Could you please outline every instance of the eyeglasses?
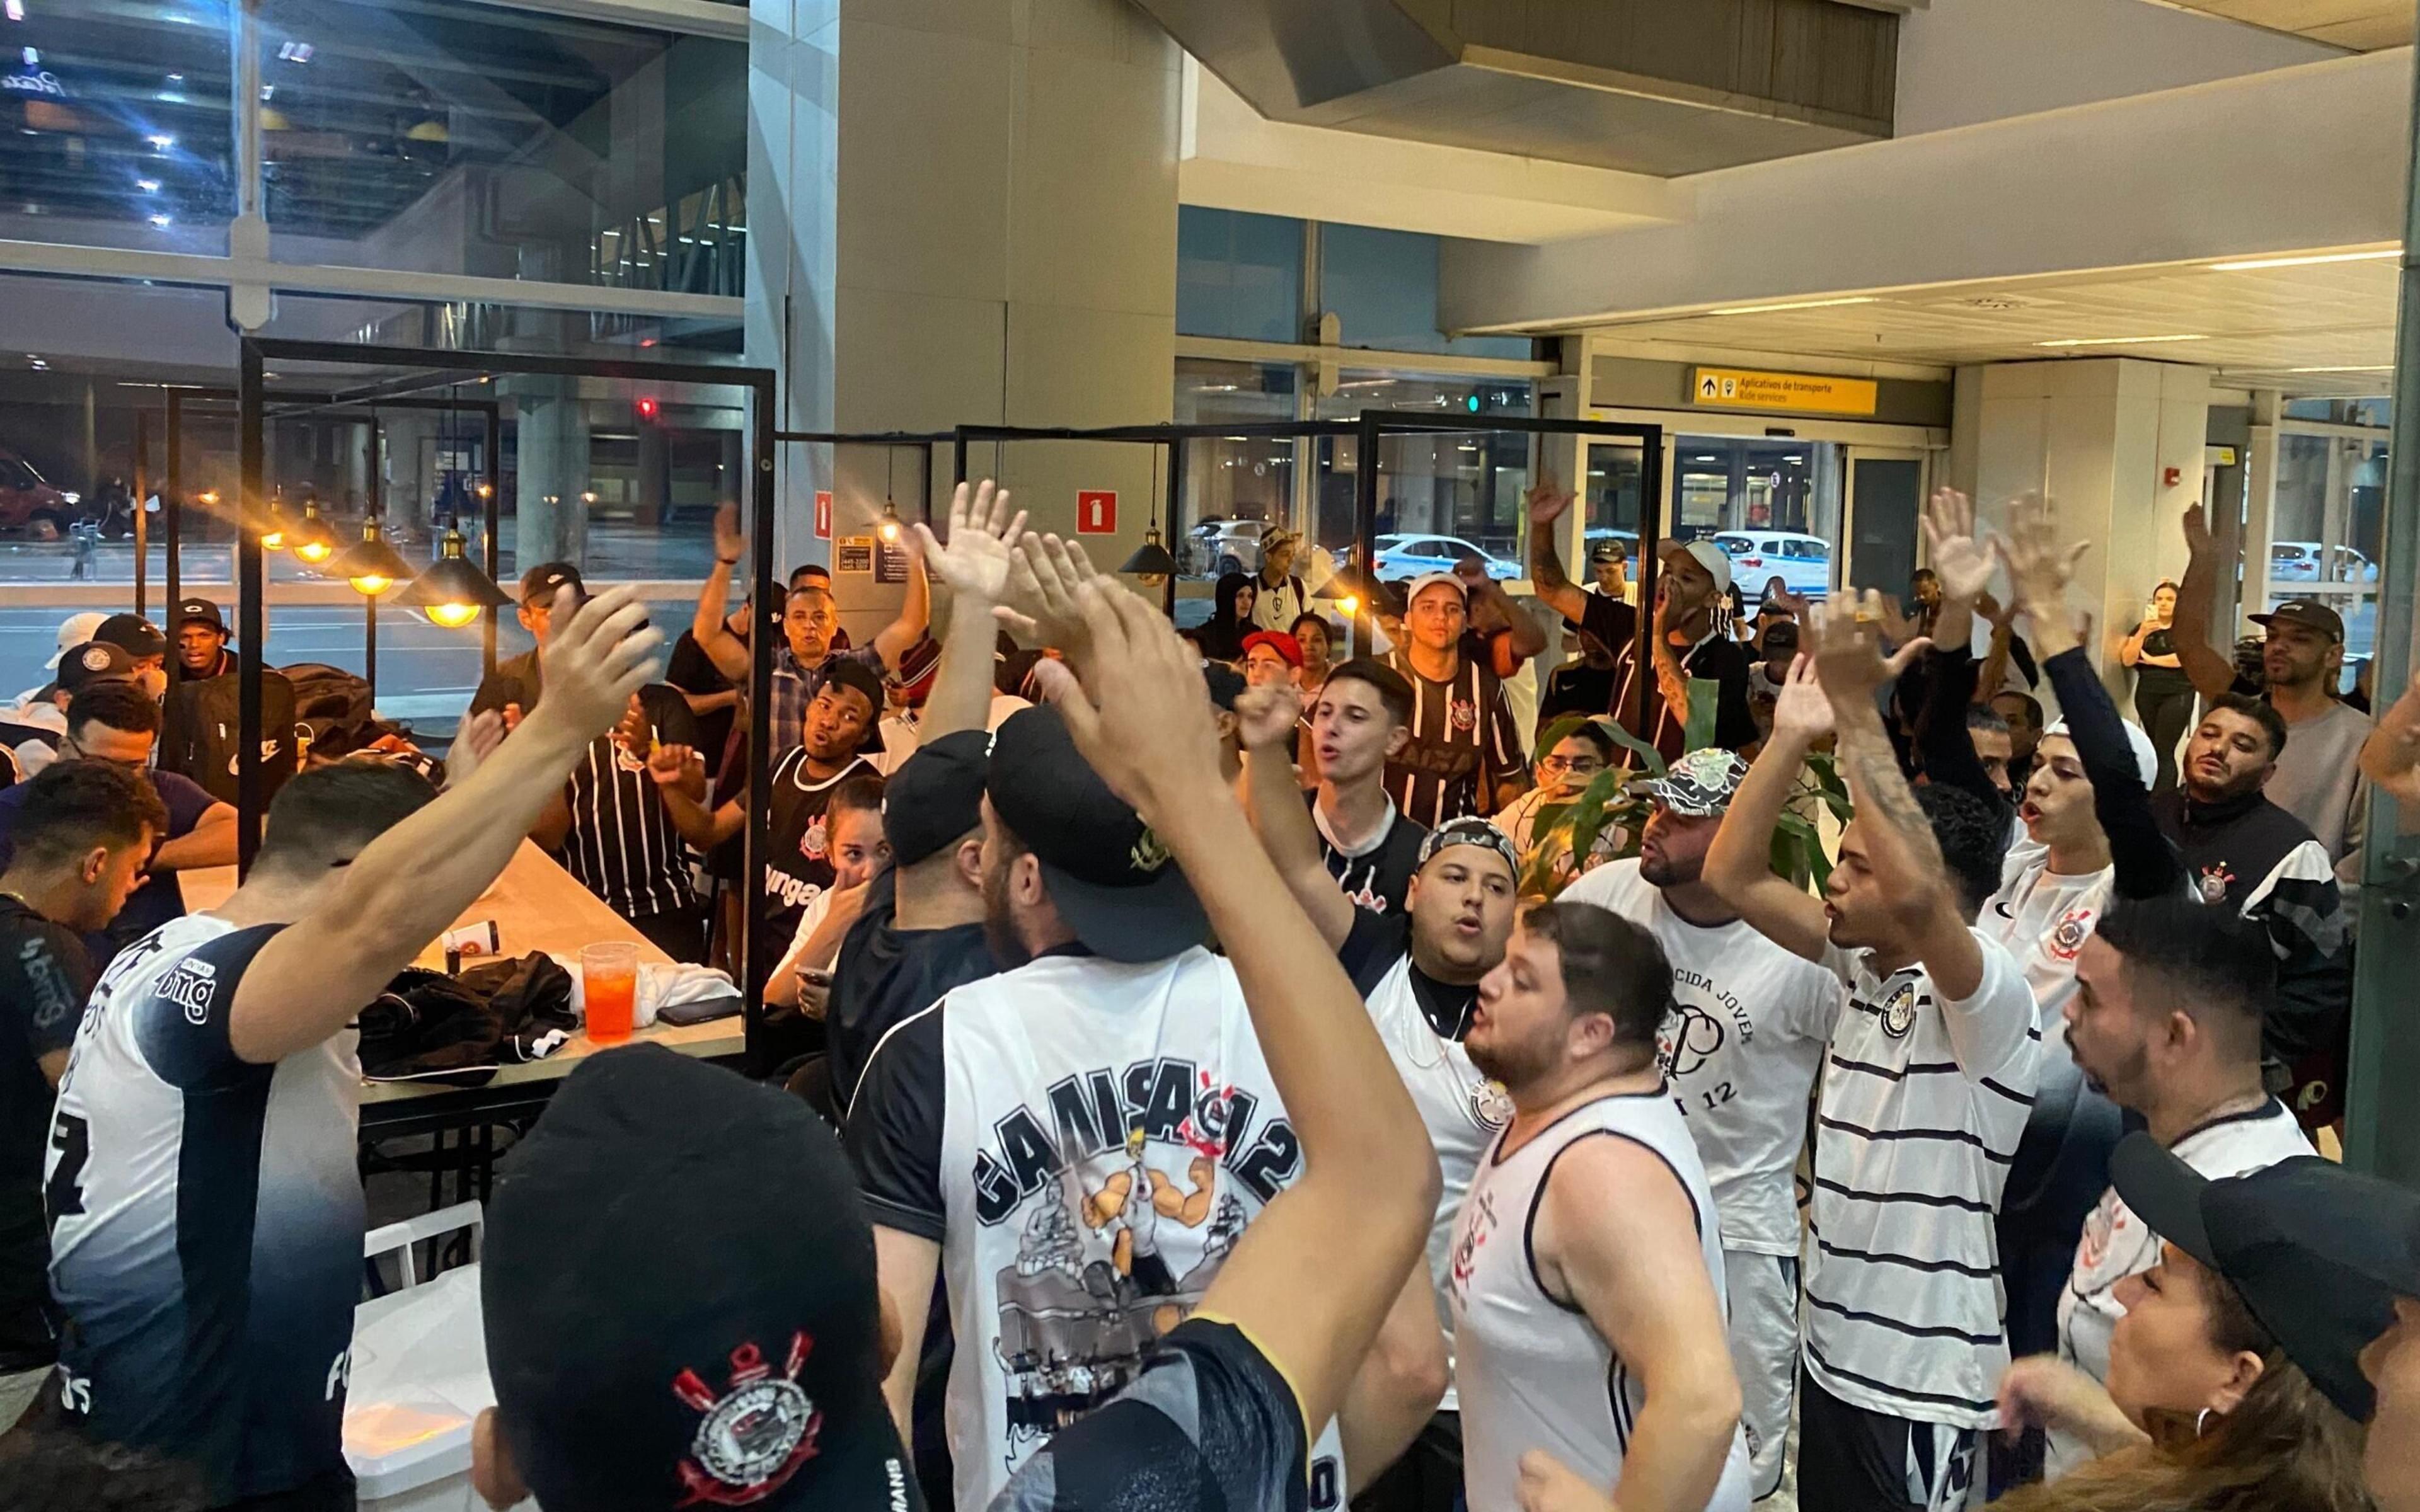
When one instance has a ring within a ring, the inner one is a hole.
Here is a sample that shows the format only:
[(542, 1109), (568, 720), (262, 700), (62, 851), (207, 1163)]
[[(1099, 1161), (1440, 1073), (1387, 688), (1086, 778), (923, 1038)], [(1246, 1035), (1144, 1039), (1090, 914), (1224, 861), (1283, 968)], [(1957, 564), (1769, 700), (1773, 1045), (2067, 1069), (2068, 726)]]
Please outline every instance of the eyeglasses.
[(1551, 754), (1539, 759), (1538, 767), (1542, 773), (1567, 773), (1576, 776), (1591, 776), (1606, 770), (1606, 764), (1593, 757), (1568, 758)]

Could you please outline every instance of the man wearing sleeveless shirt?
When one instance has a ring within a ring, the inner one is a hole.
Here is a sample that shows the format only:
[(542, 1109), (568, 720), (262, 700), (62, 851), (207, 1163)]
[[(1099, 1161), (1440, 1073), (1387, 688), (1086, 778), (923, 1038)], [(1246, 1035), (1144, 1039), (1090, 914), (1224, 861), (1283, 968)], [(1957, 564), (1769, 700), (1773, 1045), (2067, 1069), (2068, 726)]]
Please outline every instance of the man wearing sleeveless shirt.
[(1659, 1052), (1673, 1098), (1694, 1138), (1716, 1200), (1727, 1288), (1730, 1348), (1743, 1395), (1743, 1416), (1756, 1496), (1772, 1495), (1779, 1481), (1797, 1371), (1801, 1234), (1793, 1176), (1805, 1140), (1807, 1104), (1839, 999), (1838, 982), (1829, 973), (1772, 943), (1741, 918), (1702, 879), (1706, 853), (1747, 768), (1730, 752), (1708, 748), (1689, 754), (1664, 779), (1639, 784), (1653, 801), (1638, 856), (1588, 872), (1559, 895), (1559, 902), (1603, 906), (1652, 933), (1672, 967), (1673, 1001), (1659, 1038)]
[(441, 797), (414, 772), (382, 762), (338, 762), (297, 775), (271, 803), (255, 866), (219, 909), (177, 919), (121, 952), (100, 983), (79, 1026), (54, 1117), (46, 1178), (53, 1294), (68, 1319), (52, 1407), (91, 1439), (185, 1463), (204, 1479), (210, 1505), (274, 1504), (282, 1512), (350, 1512), (356, 1498), (340, 1443), (365, 1217), (354, 1150), (361, 1082), (351, 1020), (493, 882), (578, 761), (653, 673), (663, 637), (645, 626), (645, 606), (625, 588), (581, 606), (568, 591), (558, 599), (544, 664), (547, 697), (483, 760), (503, 721), (492, 715), (474, 721), (454, 749), (454, 785)]
[[(1869, 591), (1861, 606), (1816, 606), (1806, 627), (1807, 644), (1776, 704), (1774, 733), (1731, 805), (1706, 859), (1705, 880), (1761, 934), (1833, 972), (1843, 985), (1818, 1100), (1802, 1341), (1799, 1497), (1805, 1512), (1958, 1511), (1978, 1487), (1979, 1435), (1996, 1426), (1995, 1385), (2007, 1364), (1993, 1216), (2033, 1097), (2041, 1046), (2035, 1002), (2014, 957), (1971, 923), (1998, 885), (2006, 821), (1969, 793), (1938, 786), (1912, 792), (1899, 767), (1874, 698), (1883, 683), (1927, 646), (1913, 640), (1889, 663), (1879, 654), (1880, 595)], [(1812, 743), (1833, 731), (1854, 809), (1822, 902), (1771, 870), (1771, 837)]]
[(1726, 1346), (1724, 1270), (1714, 1202), (1694, 1143), (1658, 1066), (1657, 1039), (1670, 997), (1670, 969), (1651, 934), (1590, 904), (1546, 903), (1526, 910), (1500, 964), (1484, 979), (1466, 1046), (1475, 1067), (1505, 1087), (1513, 1117), (1480, 1160), (1457, 1225), (1450, 1269), (1469, 1505), (1492, 1510), (1590, 1493), (1627, 1505), (1744, 1512), (1749, 1499), (1747, 1451), (1739, 1425), (1741, 1396)]

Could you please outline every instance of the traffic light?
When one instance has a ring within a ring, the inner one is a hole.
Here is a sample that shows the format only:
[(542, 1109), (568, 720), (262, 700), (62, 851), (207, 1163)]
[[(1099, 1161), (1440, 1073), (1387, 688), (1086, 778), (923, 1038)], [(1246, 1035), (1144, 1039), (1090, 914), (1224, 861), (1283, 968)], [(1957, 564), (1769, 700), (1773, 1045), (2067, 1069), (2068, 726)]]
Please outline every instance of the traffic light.
[(652, 424), (658, 419), (659, 410), (659, 401), (651, 396), (642, 396), (635, 401), (635, 407), (638, 419), (643, 423)]

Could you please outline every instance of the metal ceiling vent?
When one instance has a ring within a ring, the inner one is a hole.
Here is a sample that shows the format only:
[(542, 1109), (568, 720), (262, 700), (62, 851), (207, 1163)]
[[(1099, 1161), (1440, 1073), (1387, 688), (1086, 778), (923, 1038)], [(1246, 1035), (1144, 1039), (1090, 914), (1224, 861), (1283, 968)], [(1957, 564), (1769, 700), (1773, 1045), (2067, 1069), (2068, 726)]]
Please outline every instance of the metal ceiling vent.
[(1823, 0), (1138, 0), (1187, 51), (1269, 119), (1660, 176), (1672, 177), (1887, 138), (1892, 134), (1900, 5)]

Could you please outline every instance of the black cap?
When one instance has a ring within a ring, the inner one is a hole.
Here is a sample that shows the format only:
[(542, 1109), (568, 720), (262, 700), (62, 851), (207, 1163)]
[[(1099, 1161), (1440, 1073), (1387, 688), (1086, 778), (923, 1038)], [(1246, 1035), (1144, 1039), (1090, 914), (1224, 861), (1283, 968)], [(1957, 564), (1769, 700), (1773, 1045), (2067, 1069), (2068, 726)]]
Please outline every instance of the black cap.
[(2297, 1156), (2249, 1175), (2213, 1180), (2203, 1177), (2140, 1130), (2123, 1139), (2112, 1157), (2111, 1175), (2118, 1193), (2149, 1229), (2228, 1280), (2258, 1323), (2330, 1399), (2356, 1422), (2369, 1419), (2375, 1394), (2358, 1367), (2358, 1353), (2391, 1325), (2396, 1296), (2420, 1297), (2420, 1195), (2314, 1156)]
[(1078, 754), (1056, 708), (1038, 706), (1014, 713), (994, 734), (985, 791), (1001, 821), (1040, 861), (1052, 903), (1084, 946), (1109, 960), (1131, 963), (1164, 961), (1207, 940), (1208, 925), (1199, 901), (1164, 845), (1132, 809), (1115, 795)]
[[(799, 1099), (659, 1046), (642, 1044), (600, 1053), (573, 1070), (533, 1131), (506, 1159), (489, 1207), (481, 1281), (486, 1342), (502, 1432), (519, 1470), (542, 1504), (595, 1512), (741, 1504), (767, 1509), (890, 1507), (911, 1473), (883, 1397), (874, 1239), (850, 1166), (831, 1131)], [(704, 1271), (680, 1257), (711, 1258)]]
[(953, 732), (923, 743), (892, 775), (885, 789), (884, 834), (898, 866), (910, 866), (946, 849), (981, 825), (981, 802), (989, 758), (990, 737), (982, 729)]
[(222, 612), (214, 602), (204, 598), (192, 597), (181, 600), (177, 608), (175, 623), (179, 629), (188, 623), (202, 623), (225, 635), (226, 627)]
[(1204, 664), (1202, 670), (1211, 702), (1220, 712), (1233, 713), (1236, 701), (1246, 689), (1247, 682), (1242, 674), (1224, 662), (1211, 661)]
[(1763, 633), (1762, 645), (1767, 656), (1777, 650), (1795, 650), (1801, 642), (1799, 626), (1794, 620), (1782, 620), (1767, 626)]
[(71, 695), (97, 682), (132, 679), (134, 674), (134, 658), (121, 646), (107, 641), (96, 640), (70, 649), (62, 655), (55, 675), (57, 686)]
[(2286, 601), (2268, 613), (2248, 616), (2253, 623), (2265, 627), (2278, 621), (2300, 625), (2319, 631), (2338, 642), (2345, 640), (2345, 626), (2337, 609), (2315, 599), (2301, 598)]
[(583, 579), (577, 567), (566, 562), (549, 562), (531, 567), (521, 578), (520, 604), (526, 607), (538, 602), (551, 609), (558, 592), (564, 586), (571, 587), (582, 598), (587, 596)]
[(121, 613), (110, 615), (94, 632), (93, 640), (121, 647), (134, 659), (165, 656), (167, 645), (165, 637), (160, 629), (140, 616)]

